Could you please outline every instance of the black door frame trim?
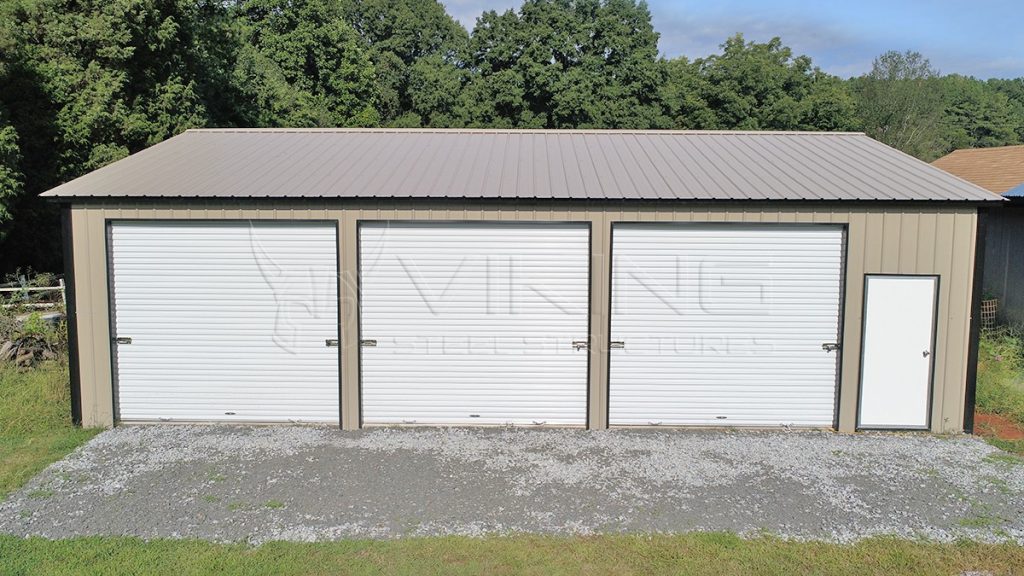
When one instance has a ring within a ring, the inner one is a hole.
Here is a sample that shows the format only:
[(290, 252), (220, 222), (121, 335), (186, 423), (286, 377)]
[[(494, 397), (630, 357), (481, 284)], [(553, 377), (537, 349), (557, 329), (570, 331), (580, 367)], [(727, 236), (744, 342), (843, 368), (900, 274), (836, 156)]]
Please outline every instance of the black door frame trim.
[(72, 204), (65, 204), (60, 207), (62, 235), (62, 246), (64, 270), (65, 310), (69, 357), (69, 375), (71, 414), (71, 422), (79, 427), (82, 423), (81, 384), (81, 373), (77, 315), (77, 303), (75, 269), (72, 218)]
[(978, 208), (977, 220), (971, 306), (970, 313), (969, 336), (963, 422), (964, 433), (973, 434), (975, 426), (975, 416), (978, 364), (980, 340), (981, 318), (981, 304), (984, 282), (984, 269), (986, 252), (988, 208)]

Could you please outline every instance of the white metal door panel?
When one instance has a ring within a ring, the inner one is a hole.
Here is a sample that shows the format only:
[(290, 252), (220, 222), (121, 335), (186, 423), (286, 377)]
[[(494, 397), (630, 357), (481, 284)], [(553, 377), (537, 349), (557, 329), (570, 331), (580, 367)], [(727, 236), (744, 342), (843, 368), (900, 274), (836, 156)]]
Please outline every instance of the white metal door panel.
[(117, 407), (121, 420), (250, 421), (298, 421), (339, 422), (339, 349), (326, 343), (339, 337), (337, 285), (337, 233), (334, 224), (198, 221), (113, 222), (109, 228), (115, 336), (132, 342), (115, 344)]
[(896, 276), (868, 275), (865, 284), (865, 313), (862, 351), (861, 390), (858, 426), (862, 428), (927, 428), (931, 389), (931, 375), (938, 277), (931, 276)]
[(587, 348), (572, 345), (588, 338), (589, 230), (586, 225), (465, 223), (391, 223), (364, 223), (360, 228), (361, 388), (363, 422), (369, 424), (585, 424), (587, 395)]
[(609, 419), (612, 425), (804, 426), (833, 427), (837, 384), (837, 352), (823, 350), (823, 344), (838, 343), (842, 266), (843, 231), (841, 227), (777, 225), (633, 224), (614, 226), (613, 247)]

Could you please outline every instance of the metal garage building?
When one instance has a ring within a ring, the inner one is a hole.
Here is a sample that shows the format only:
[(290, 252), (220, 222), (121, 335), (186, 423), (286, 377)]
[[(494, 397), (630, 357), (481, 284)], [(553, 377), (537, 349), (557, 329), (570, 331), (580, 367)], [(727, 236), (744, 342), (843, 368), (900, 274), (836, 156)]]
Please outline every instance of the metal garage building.
[(412, 130), (192, 130), (45, 193), (64, 206), (75, 418), (90, 426), (137, 421), (327, 422), (349, 429), (380, 424), (611, 426), (733, 426), (956, 431), (972, 428), (977, 239), (985, 210), (1001, 198), (855, 133)]

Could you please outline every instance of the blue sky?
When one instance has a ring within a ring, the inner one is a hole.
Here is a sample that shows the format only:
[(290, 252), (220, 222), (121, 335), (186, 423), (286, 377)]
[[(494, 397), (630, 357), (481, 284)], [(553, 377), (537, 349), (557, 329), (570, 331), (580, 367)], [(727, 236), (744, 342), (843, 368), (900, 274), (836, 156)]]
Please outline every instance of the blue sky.
[[(845, 77), (859, 75), (870, 70), (872, 59), (888, 49), (921, 51), (942, 73), (957, 73), (984, 78), (1024, 76), (1024, 0), (839, 0), (777, 0), (769, 3), (733, 0), (648, 0), (655, 28), (661, 34), (660, 49), (664, 55), (698, 57), (715, 52), (726, 37), (740, 31), (748, 40), (765, 41), (777, 35), (798, 54), (807, 54), (824, 70)], [(484, 10), (518, 8), (522, 0), (442, 0), (450, 14), (471, 30), (477, 16)]]

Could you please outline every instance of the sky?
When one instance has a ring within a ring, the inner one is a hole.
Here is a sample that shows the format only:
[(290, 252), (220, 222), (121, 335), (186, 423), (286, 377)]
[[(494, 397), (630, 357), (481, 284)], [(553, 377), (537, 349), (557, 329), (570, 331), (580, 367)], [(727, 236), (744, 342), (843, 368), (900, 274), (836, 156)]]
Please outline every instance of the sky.
[[(777, 35), (797, 54), (806, 54), (823, 70), (842, 77), (858, 76), (869, 71), (874, 57), (889, 50), (922, 52), (942, 74), (956, 73), (983, 78), (1024, 78), (1024, 0), (779, 0), (758, 2), (734, 0), (648, 0), (655, 30), (660, 33), (659, 49), (665, 57), (686, 56), (692, 58), (713, 54), (728, 36), (740, 31), (749, 40), (764, 42)], [(442, 0), (450, 14), (471, 30), (478, 16), (485, 10), (518, 9), (522, 0)]]

